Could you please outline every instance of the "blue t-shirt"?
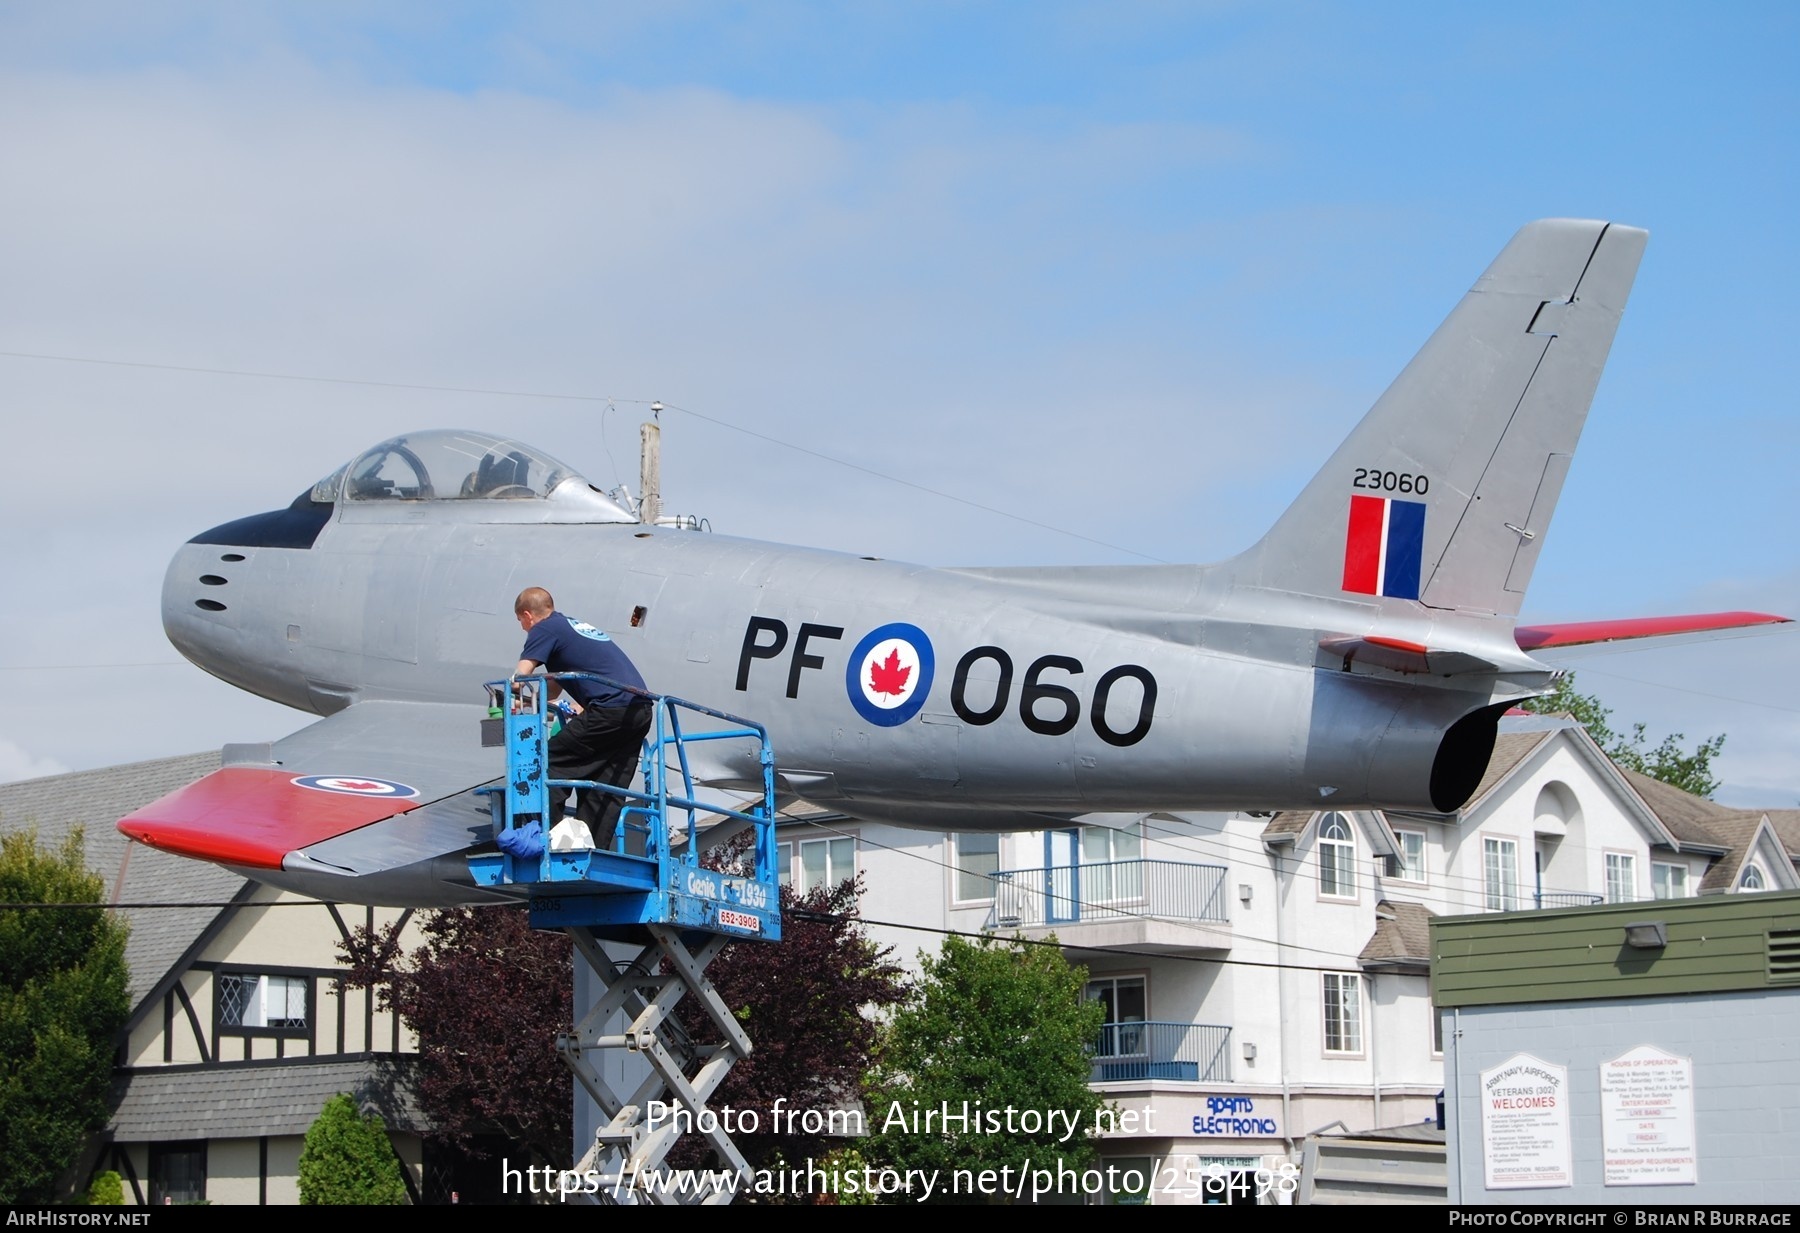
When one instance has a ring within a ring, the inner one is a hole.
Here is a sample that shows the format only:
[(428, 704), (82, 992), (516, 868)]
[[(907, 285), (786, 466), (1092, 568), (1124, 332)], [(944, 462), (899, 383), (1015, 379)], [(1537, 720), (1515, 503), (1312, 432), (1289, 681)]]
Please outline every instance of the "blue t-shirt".
[[(559, 612), (554, 612), (529, 630), (520, 658), (542, 664), (548, 672), (592, 672), (619, 684), (644, 689), (644, 681), (632, 662), (605, 632), (583, 622), (571, 620)], [(595, 681), (577, 679), (563, 682), (563, 686), (584, 707), (623, 707), (637, 696)]]

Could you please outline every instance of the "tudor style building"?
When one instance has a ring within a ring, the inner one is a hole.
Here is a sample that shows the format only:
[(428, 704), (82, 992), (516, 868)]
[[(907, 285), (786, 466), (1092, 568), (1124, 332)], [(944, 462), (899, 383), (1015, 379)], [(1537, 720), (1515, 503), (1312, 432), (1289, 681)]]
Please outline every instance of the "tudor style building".
[(91, 1172), (114, 1168), (123, 1176), (127, 1202), (298, 1203), (298, 1160), (304, 1134), (330, 1097), (344, 1091), (383, 1116), (416, 1202), (425, 1179), (424, 1121), (409, 1093), (406, 1058), (417, 1046), (400, 1022), (365, 991), (343, 988), (339, 943), (353, 927), (408, 920), (407, 912), (331, 907), (262, 886), (216, 866), (174, 857), (126, 840), (112, 824), (118, 817), (219, 767), (218, 753), (178, 757), (0, 785), (0, 829), (35, 829), (41, 842), (55, 847), (78, 826), (83, 831), (85, 856), (130, 926), (127, 948), (131, 1013), (119, 1043), (114, 1115), (68, 1182), (79, 1188)]

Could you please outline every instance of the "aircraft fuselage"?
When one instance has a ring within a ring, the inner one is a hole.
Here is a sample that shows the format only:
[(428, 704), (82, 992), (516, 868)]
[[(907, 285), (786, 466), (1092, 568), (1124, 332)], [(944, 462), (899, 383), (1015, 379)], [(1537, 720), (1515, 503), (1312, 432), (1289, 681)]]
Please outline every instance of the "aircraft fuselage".
[[(850, 804), (873, 816), (962, 827), (1022, 825), (1016, 814), (1138, 809), (1283, 808), (1330, 804), (1432, 808), (1431, 774), (1447, 729), (1463, 716), (1541, 684), (1529, 670), (1509, 687), (1484, 678), (1475, 692), (1426, 677), (1345, 668), (1319, 652), (1320, 639), (1370, 627), (1375, 606), (1243, 588), (1213, 567), (966, 571), (933, 568), (635, 524), (470, 523), (466, 505), (391, 503), (377, 509), (341, 507), (306, 549), (192, 542), (178, 553), (165, 580), (164, 623), (175, 646), (210, 673), (264, 697), (326, 715), (364, 698), (479, 703), (482, 683), (509, 672), (522, 641), (510, 605), (524, 586), (547, 586), (564, 612), (608, 630), (656, 689), (754, 718), (770, 728), (785, 787), (814, 801)], [(865, 642), (885, 629), (902, 640), (891, 665), (862, 663)], [(718, 766), (713, 779), (754, 781), (754, 768)], [(1416, 621), (1423, 642), (1435, 622)]]

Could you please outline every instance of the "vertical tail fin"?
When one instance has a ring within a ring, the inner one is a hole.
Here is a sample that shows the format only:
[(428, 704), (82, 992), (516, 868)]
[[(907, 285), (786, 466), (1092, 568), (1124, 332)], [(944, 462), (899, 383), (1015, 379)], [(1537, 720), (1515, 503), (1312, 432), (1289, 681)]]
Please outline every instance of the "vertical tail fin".
[(1516, 617), (1648, 237), (1643, 230), (1594, 221), (1544, 220), (1522, 228), (1263, 540), (1233, 563), (1241, 583), (1318, 595), (1364, 595), (1481, 615)]

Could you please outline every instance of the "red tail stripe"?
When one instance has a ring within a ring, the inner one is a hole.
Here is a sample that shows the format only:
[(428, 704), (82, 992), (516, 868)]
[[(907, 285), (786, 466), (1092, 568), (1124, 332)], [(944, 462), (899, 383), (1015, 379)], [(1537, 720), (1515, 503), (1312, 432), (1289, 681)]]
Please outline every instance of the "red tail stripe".
[(1351, 496), (1344, 564), (1343, 591), (1374, 595), (1378, 589), (1383, 530), (1384, 500), (1375, 497)]

